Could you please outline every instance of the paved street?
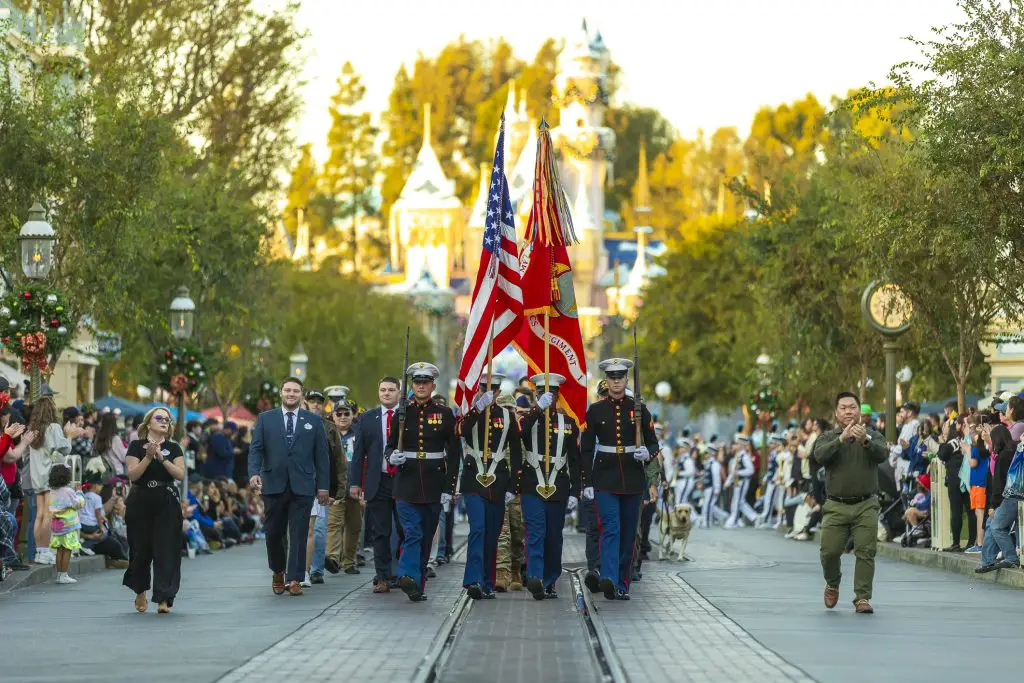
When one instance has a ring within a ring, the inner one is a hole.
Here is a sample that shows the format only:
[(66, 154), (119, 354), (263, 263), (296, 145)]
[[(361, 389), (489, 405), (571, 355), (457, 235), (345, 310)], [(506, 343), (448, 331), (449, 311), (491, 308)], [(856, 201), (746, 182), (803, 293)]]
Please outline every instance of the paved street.
[[(171, 617), (134, 614), (131, 593), (120, 585), (120, 571), (84, 575), (75, 586), (40, 585), (0, 596), (0, 621), (5, 625), (0, 647), (6, 681), (136, 681), (143, 670), (148, 681), (264, 681), (288, 677), (306, 681), (539, 681), (596, 681), (612, 679), (619, 666), (630, 681), (912, 681), (926, 660), (952, 680), (976, 674), (979, 661), (990, 671), (1010, 670), (1015, 660), (1017, 615), (1024, 610), (1024, 592), (907, 564), (879, 560), (873, 616), (857, 616), (851, 609), (848, 580), (838, 609), (826, 613), (821, 604), (821, 580), (815, 544), (790, 542), (772, 533), (751, 530), (698, 532), (687, 549), (694, 563), (649, 562), (630, 603), (609, 603), (599, 596), (589, 604), (595, 638), (576, 608), (570, 574), (559, 580), (560, 600), (536, 603), (524, 592), (504, 594), (496, 600), (462, 605), (460, 557), (428, 585), (429, 601), (414, 606), (400, 593), (377, 597), (369, 593), (369, 574), (328, 576), (326, 586), (309, 589), (303, 598), (271, 595), (262, 544), (185, 562), (183, 588)], [(566, 565), (577, 566), (582, 560), (583, 536), (568, 532)], [(64, 634), (72, 645), (57, 651), (48, 633)]]

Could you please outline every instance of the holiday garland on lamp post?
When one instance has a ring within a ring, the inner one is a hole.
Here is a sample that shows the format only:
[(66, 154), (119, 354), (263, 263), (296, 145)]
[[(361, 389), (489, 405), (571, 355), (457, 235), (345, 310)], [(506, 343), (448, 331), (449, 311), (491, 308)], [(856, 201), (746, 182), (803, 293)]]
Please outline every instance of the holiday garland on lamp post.
[(68, 325), (69, 307), (66, 298), (56, 289), (43, 283), (31, 283), (6, 293), (0, 300), (0, 343), (10, 352), (19, 356), (25, 369), (30, 371), (36, 368), (44, 377), (53, 374), (49, 359), (59, 357), (72, 341)]
[(191, 346), (166, 348), (161, 355), (158, 367), (158, 382), (161, 387), (176, 396), (197, 392), (205, 382), (206, 373), (202, 355), (198, 348)]

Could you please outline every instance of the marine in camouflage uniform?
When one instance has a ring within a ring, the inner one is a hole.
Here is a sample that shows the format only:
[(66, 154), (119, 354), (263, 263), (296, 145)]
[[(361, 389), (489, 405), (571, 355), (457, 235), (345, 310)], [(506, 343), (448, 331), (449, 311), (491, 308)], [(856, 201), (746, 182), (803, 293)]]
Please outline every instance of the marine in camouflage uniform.
[[(522, 568), (525, 563), (525, 553), (524, 549), (525, 537), (522, 510), (520, 498), (518, 495), (505, 505), (505, 515), (498, 541), (494, 590), (499, 593), (509, 590), (521, 590), (523, 586), (522, 577)], [(497, 399), (496, 404), (515, 410), (517, 405), (510, 395), (502, 394)], [(518, 471), (515, 476), (519, 476)]]

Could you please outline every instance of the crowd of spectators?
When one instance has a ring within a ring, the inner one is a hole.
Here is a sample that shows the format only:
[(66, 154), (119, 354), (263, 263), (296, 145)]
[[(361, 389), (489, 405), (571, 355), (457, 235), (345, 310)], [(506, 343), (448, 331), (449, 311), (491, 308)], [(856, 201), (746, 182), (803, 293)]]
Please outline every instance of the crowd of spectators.
[[(70, 551), (75, 555), (102, 555), (110, 568), (126, 568), (129, 550), (125, 522), (125, 502), (131, 492), (131, 483), (126, 474), (125, 461), (129, 443), (136, 438), (142, 415), (126, 416), (116, 411), (99, 411), (88, 406), (57, 407), (58, 396), (45, 384), (33, 405), (21, 396), (22, 388), (13, 386), (0, 377), (0, 577), (2, 582), (12, 571), (28, 571), (34, 565), (56, 565), (58, 556), (50, 547), (60, 520), (55, 520), (48, 475), (55, 465), (68, 465), (73, 477), (68, 487), (81, 499), (77, 514), (79, 546)], [(246, 482), (248, 435), (245, 427), (213, 420), (188, 423), (181, 444), (185, 451), (189, 474), (187, 496), (181, 501), (186, 541), (181, 553), (193, 556), (252, 542), (261, 536), (262, 501), (235, 482)]]

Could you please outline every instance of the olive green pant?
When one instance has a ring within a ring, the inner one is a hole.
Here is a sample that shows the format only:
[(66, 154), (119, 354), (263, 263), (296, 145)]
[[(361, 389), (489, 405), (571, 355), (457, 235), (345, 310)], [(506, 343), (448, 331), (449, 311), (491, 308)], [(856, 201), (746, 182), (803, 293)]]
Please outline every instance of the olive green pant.
[(363, 509), (359, 501), (346, 496), (335, 500), (327, 509), (328, 516), (327, 523), (327, 549), (326, 556), (339, 563), (340, 567), (344, 569), (355, 565), (357, 548), (362, 527), (362, 521)]
[(504, 522), (498, 540), (498, 546), (496, 562), (496, 570), (512, 571), (513, 567), (520, 568), (525, 561), (524, 548), (524, 526), (520, 499), (518, 495), (506, 505)]
[(822, 509), (823, 516), (820, 531), (820, 557), (826, 585), (838, 588), (841, 580), (841, 560), (847, 546), (848, 538), (853, 537), (855, 558), (854, 585), (855, 600), (871, 599), (876, 554), (879, 505), (877, 498), (873, 497), (865, 501), (855, 504), (846, 504), (831, 500), (826, 500)]

